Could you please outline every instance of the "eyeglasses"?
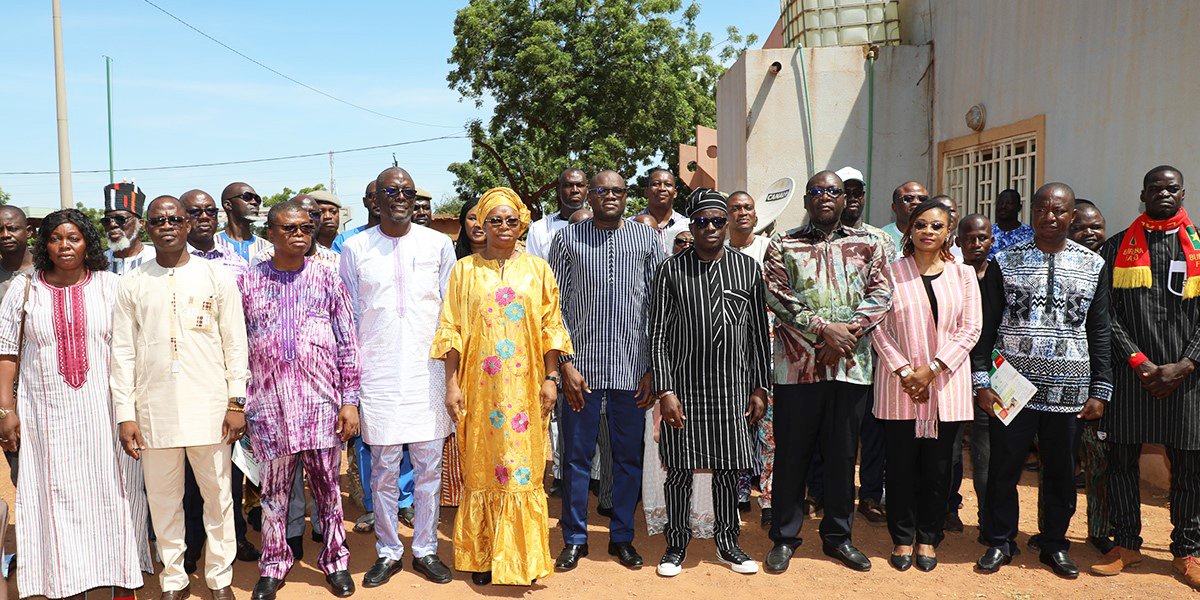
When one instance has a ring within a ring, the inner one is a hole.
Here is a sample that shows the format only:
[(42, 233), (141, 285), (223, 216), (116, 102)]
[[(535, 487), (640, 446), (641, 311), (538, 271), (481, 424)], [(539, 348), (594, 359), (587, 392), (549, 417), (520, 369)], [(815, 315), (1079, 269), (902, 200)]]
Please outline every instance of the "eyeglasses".
[(865, 197), (865, 189), (861, 188), (849, 189), (851, 188), (846, 188), (844, 193), (848, 196), (853, 197)]
[(904, 195), (900, 197), (900, 202), (906, 204), (914, 201), (919, 203), (923, 203), (929, 199), (928, 195), (914, 195)]
[(309, 215), (312, 220), (317, 221), (321, 220), (323, 214), (320, 209), (310, 210), (306, 211)]
[(186, 219), (181, 216), (176, 216), (163, 216), (150, 218), (146, 220), (148, 225), (154, 227), (161, 227), (168, 223), (172, 225), (180, 225), (184, 223)]
[(388, 197), (394, 199), (402, 195), (406, 199), (410, 200), (416, 197), (417, 191), (413, 188), (401, 188), (385, 187), (380, 191)]
[(186, 213), (193, 218), (198, 218), (203, 214), (213, 218), (217, 217), (219, 213), (218, 209), (214, 207), (210, 207), (206, 208), (190, 208), (186, 209)]
[(935, 232), (939, 232), (946, 228), (946, 224), (938, 221), (930, 222), (920, 221), (913, 223), (913, 231), (921, 231), (929, 229)]
[(728, 222), (728, 217), (693, 217), (691, 223), (701, 228), (706, 227), (711, 224), (714, 228), (719, 229), (725, 227)]
[(132, 217), (121, 215), (115, 215), (111, 216), (106, 216), (100, 219), (100, 222), (103, 227), (107, 227), (111, 224), (115, 224), (119, 227), (125, 225)]
[(674, 246), (688, 247), (693, 245), (693, 240), (682, 238), (678, 238), (674, 240)]
[(592, 187), (589, 191), (597, 196), (602, 197), (611, 194), (618, 197), (625, 196), (629, 188), (623, 187)]
[(311, 224), (286, 224), (268, 223), (268, 227), (273, 227), (283, 232), (288, 235), (293, 235), (298, 231), (305, 235), (310, 235), (315, 231), (315, 226)]
[(521, 221), (519, 218), (515, 217), (501, 218), (503, 217), (491, 217), (486, 219), (487, 223), (493, 226), (498, 227), (502, 225), (506, 225), (511, 228), (515, 228), (520, 225)]
[(813, 197), (816, 197), (824, 195), (832, 198), (842, 195), (844, 190), (842, 188), (834, 187), (814, 187), (807, 190), (808, 194)]
[(231, 201), (236, 199), (240, 199), (248, 203), (261, 203), (261, 197), (253, 192), (247, 191), (240, 194), (221, 199), (224, 201)]

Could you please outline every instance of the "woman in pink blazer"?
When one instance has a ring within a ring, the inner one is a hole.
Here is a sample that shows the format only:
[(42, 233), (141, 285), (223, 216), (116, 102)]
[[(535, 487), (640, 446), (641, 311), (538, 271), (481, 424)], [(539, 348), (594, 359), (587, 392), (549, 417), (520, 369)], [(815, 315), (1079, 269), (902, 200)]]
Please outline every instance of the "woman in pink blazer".
[(903, 257), (890, 265), (886, 272), (893, 285), (893, 307), (871, 336), (879, 358), (875, 370), (875, 395), (874, 414), (883, 426), (887, 466), (886, 478), (888, 527), (895, 546), (889, 562), (901, 572), (915, 564), (923, 572), (936, 568), (936, 547), (942, 539), (949, 489), (954, 440), (961, 424), (974, 419), (969, 353), (980, 335), (982, 319), (981, 299), (973, 268), (955, 263), (949, 251), (950, 215), (941, 203), (927, 200), (913, 211), (902, 244)]

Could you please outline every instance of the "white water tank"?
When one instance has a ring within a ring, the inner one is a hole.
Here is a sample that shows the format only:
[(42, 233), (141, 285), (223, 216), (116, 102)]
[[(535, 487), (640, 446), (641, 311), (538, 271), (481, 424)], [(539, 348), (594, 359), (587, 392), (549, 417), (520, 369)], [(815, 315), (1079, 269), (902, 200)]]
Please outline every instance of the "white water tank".
[(781, 0), (781, 8), (784, 24), (784, 38), (786, 46), (818, 47), (868, 45), (900, 45), (899, 11), (898, 0)]

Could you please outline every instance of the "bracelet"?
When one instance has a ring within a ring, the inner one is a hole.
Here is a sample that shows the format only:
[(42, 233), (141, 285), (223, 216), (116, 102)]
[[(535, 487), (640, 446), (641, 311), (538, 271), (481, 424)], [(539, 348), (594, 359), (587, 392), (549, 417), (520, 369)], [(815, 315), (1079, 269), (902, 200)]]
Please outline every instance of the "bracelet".
[(1145, 354), (1141, 352), (1133, 353), (1127, 360), (1130, 367), (1134, 369), (1138, 368), (1142, 364), (1149, 360)]
[(940, 373), (942, 369), (939, 361), (935, 359), (930, 363), (929, 367), (932, 373), (936, 375)]
[(227, 406), (227, 412), (232, 412), (243, 413), (243, 415), (245, 411), (243, 407), (229, 405), (231, 406)]

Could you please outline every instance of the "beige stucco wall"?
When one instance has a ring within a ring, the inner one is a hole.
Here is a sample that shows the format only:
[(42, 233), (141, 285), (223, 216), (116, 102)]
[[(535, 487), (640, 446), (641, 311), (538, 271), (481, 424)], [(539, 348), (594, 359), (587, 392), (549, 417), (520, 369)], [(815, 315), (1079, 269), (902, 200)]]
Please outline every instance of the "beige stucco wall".
[(1136, 216), (1142, 176), (1150, 167), (1165, 163), (1179, 167), (1192, 182), (1200, 179), (1200, 71), (1193, 66), (1200, 53), (1200, 2), (1189, 0), (902, 0), (902, 32), (906, 44), (922, 44), (932, 35), (935, 57), (933, 119), (933, 138), (935, 143), (969, 133), (963, 115), (976, 102), (986, 106), (988, 127), (1001, 126), (1042, 114), (1046, 115), (1045, 174), (1047, 181), (1065, 181), (1082, 197), (1096, 201), (1108, 218), (1110, 235), (1123, 228)]
[[(769, 184), (786, 175), (795, 178), (801, 187), (808, 178), (807, 157), (810, 150), (807, 137), (799, 51), (795, 49), (749, 50), (725, 73), (718, 85), (719, 184), (723, 192), (745, 189), (759, 198)], [(870, 221), (881, 225), (890, 221), (890, 191), (906, 179), (930, 180), (929, 78), (921, 79), (930, 64), (928, 46), (883, 47), (875, 67), (875, 139)], [(868, 106), (866, 61), (862, 47), (804, 49), (812, 115), (813, 142), (811, 150), (817, 170), (852, 165), (866, 173)], [(798, 197), (776, 225), (779, 230), (797, 226), (804, 216), (802, 201)], [(777, 60), (783, 67), (779, 75), (770, 75), (768, 67)]]

